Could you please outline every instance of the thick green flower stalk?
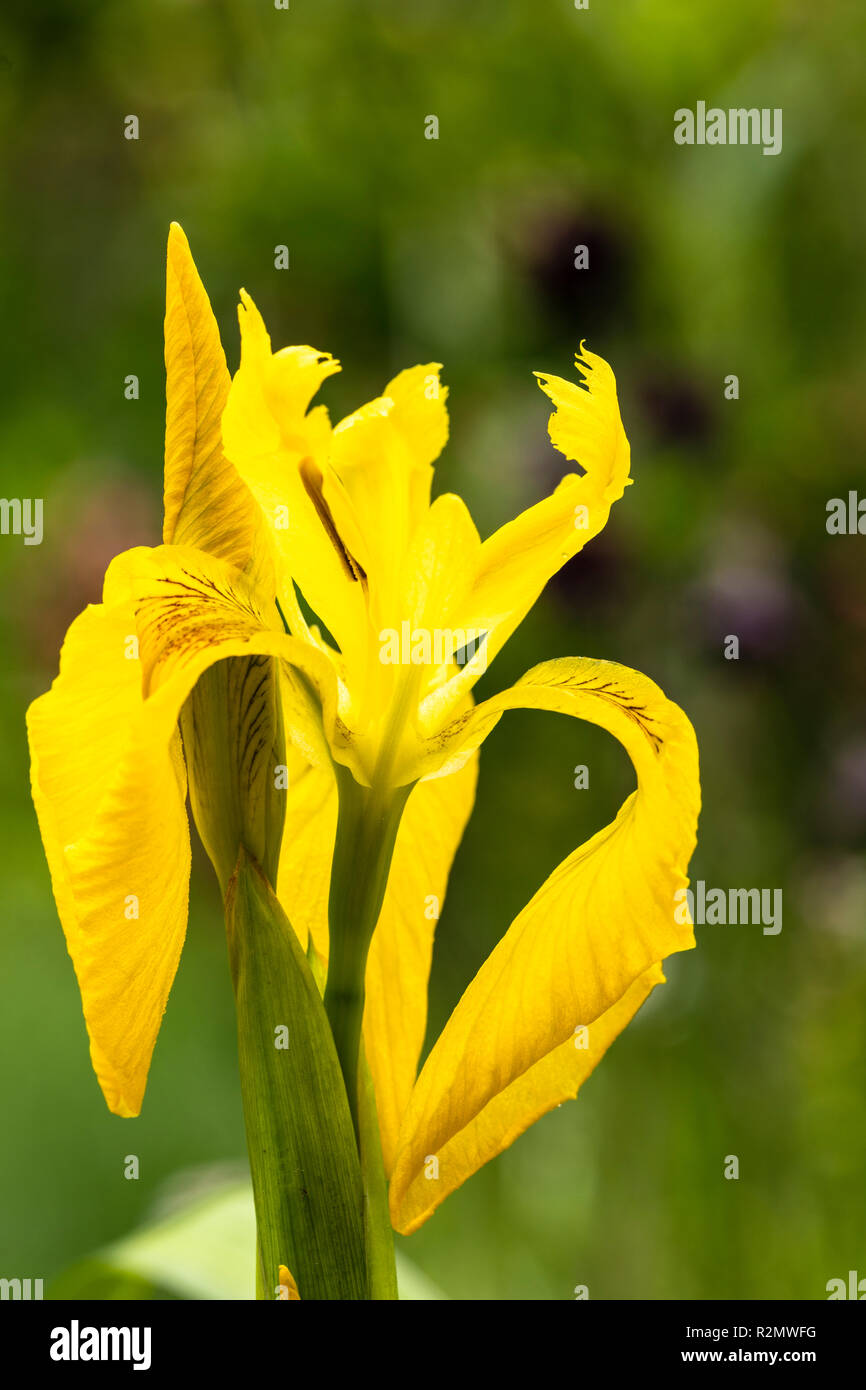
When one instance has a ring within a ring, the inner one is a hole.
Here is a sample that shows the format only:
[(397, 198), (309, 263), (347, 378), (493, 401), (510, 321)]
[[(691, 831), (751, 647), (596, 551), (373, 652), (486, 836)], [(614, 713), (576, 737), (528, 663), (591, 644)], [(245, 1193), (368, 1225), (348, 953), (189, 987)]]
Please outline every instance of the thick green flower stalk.
[[(475, 706), (471, 691), (555, 572), (601, 530), (629, 483), (630, 455), (610, 366), (584, 348), (576, 359), (583, 381), (538, 376), (554, 407), (548, 429), (555, 448), (577, 464), (552, 493), (482, 542), (462, 500), (432, 493), (433, 465), (448, 437), (446, 394), (437, 363), (404, 370), (372, 401), (336, 426), (311, 398), (339, 363), (308, 346), (274, 351), (257, 308), (241, 291), (241, 366), (230, 380), (213, 315), (181, 230), (169, 236), (166, 326), (167, 411), (163, 545), (120, 554), (107, 571), (102, 604), (90, 606), (69, 628), (55, 684), (28, 711), (33, 793), (59, 913), (80, 986), (95, 1072), (112, 1112), (139, 1114), (151, 1056), (185, 936), (190, 856), (186, 797), (221, 886), (237, 1009), (241, 1082), (257, 1217), (259, 1297), (381, 1299), (397, 1297), (391, 1230), (413, 1232), (453, 1190), (543, 1114), (572, 1096), (658, 982), (666, 955), (694, 946), (693, 929), (673, 912), (695, 842), (699, 797), (697, 748), (689, 720), (646, 676), (609, 662), (576, 657), (539, 664), (512, 687)], [(605, 727), (630, 754), (638, 781), (614, 822), (572, 853), (531, 899), (470, 983), (420, 1071), (433, 936), (454, 855), (473, 804), (479, 745), (510, 708), (558, 711)]]

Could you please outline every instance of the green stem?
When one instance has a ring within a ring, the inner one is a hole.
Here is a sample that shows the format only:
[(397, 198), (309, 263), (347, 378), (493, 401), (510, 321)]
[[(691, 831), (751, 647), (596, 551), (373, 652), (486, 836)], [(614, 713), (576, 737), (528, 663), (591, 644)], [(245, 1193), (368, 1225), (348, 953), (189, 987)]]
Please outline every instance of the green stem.
[(361, 1167), (364, 1190), (364, 1219), (368, 1298), (372, 1300), (397, 1300), (399, 1296), (397, 1283), (393, 1232), (390, 1219), (387, 1180), (385, 1174), (378, 1117), (372, 1076), (362, 1049), (359, 1091), (359, 1112)]
[(359, 785), (346, 768), (337, 767), (339, 809), (329, 897), (329, 963), (324, 1001), (344, 1079), (355, 1131), (359, 1136), (358, 1087), (361, 1029), (365, 999), (364, 980), (368, 950), (383, 901), (399, 822), (412, 785), (384, 792)]
[(391, 1300), (398, 1298), (393, 1241), (374, 1088), (361, 1040), (365, 997), (364, 981), (369, 947), (384, 898), (399, 822), (412, 786), (381, 791), (382, 783), (368, 789), (358, 784), (347, 769), (337, 767), (339, 810), (329, 898), (329, 960), (324, 1002), (342, 1073), (360, 1156), (364, 1195), (364, 1218), (368, 1299)]

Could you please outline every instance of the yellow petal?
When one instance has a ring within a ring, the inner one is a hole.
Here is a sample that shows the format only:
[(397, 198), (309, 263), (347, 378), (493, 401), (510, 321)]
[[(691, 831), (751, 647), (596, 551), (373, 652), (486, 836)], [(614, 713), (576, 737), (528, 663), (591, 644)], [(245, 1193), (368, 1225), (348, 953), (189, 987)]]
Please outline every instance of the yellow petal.
[(418, 784), (410, 794), (397, 837), (387, 890), (368, 956), (364, 1024), (365, 1049), (374, 1082), (386, 1175), (390, 1173), (394, 1162), (400, 1126), (412, 1092), (426, 1030), (428, 986), (435, 928), (444, 900), (449, 872), (473, 806), (477, 776), (477, 759), (473, 759), (453, 776)]
[[(660, 977), (648, 974), (665, 956), (695, 944), (691, 926), (675, 920), (675, 893), (687, 884), (686, 871), (695, 841), (699, 799), (697, 752), (693, 730), (685, 715), (646, 677), (613, 663), (570, 658), (537, 666), (511, 689), (480, 705), (452, 734), (466, 748), (475, 748), (509, 708), (536, 708), (571, 714), (607, 729), (624, 745), (636, 769), (638, 784), (614, 820), (560, 865), (513, 923), (467, 989), (424, 1065), (405, 1117), (391, 1188), (391, 1215), (398, 1231), (414, 1230), (445, 1195), (573, 1087), (579, 1085), (585, 1060), (569, 1058), (565, 1069), (550, 1058), (566, 1046), (578, 1026), (590, 1028), (593, 1063), (635, 1010), (643, 996), (637, 980), (649, 985)], [(439, 1158), (439, 1180), (425, 1177), (425, 1162), (430, 1155)]]
[(283, 711), (289, 721), (288, 736), (309, 750), (318, 761), (329, 761), (331, 744), (338, 746), (336, 675), (326, 655), (306, 642), (284, 634), (275, 604), (270, 611), (261, 606), (262, 595), (238, 569), (192, 547), (164, 546), (131, 550), (113, 561), (106, 576), (105, 596), (116, 601), (134, 601), (140, 648), (142, 689), (152, 709), (164, 709), (176, 722), (181, 706), (201, 673), (216, 661), (235, 656), (269, 655), (281, 659), (281, 679), (285, 684)]
[(439, 377), (442, 366), (438, 363), (429, 363), (404, 370), (388, 383), (382, 395), (392, 401), (391, 421), (406, 442), (417, 487), (417, 508), (420, 515), (429, 503), (432, 465), (442, 452), (448, 439), (449, 429), (447, 406), (448, 388), (441, 384)]
[[(386, 1173), (391, 1171), (400, 1124), (412, 1090), (426, 1030), (428, 982), (435, 928), (444, 900), (451, 865), (473, 805), (478, 761), (474, 758), (457, 774), (417, 785), (410, 794), (399, 829), (382, 910), (372, 940), (366, 972), (365, 1047), (374, 1083)], [(279, 869), (278, 898), (305, 948), (310, 935), (323, 964), (328, 960), (328, 897), (337, 815), (336, 782), (330, 769), (307, 766), (290, 755), (285, 828)]]
[(154, 1044), (178, 962), (186, 928), (190, 849), (185, 807), (186, 779), (178, 734), (152, 723), (142, 698), (140, 662), (135, 657), (135, 618), (132, 603), (91, 606), (72, 624), (62, 650), (60, 673), (49, 691), (33, 703), (28, 713), (32, 790), (58, 910), (79, 983), (94, 1069), (110, 1110), (121, 1115), (136, 1115), (140, 1108)]
[(298, 1289), (297, 1284), (287, 1266), (280, 1264), (279, 1269), (280, 1295), (284, 1301), (301, 1301)]
[(231, 382), (215, 319), (181, 227), (174, 222), (170, 228), (167, 257), (165, 339), (166, 388), (165, 493), (164, 541), (199, 547), (243, 569), (252, 561), (262, 573), (270, 543), (252, 495), (222, 451), (221, 418)]
[(300, 669), (309, 700), (289, 702), (297, 738), (322, 744), (325, 759), (336, 719), (336, 682), (326, 656), (268, 624), (251, 586), (238, 569), (191, 547), (171, 546), (127, 552), (113, 561), (106, 579), (103, 605), (89, 607), (73, 624), (64, 646), (59, 678), (28, 712), (33, 793), (58, 908), (80, 985), (94, 1068), (110, 1109), (127, 1116), (140, 1109), (153, 1047), (179, 957), (186, 925), (190, 850), (185, 808), (186, 776), (177, 728), (179, 712), (200, 674), (223, 657), (263, 654), (279, 658), (287, 684)]
[[(374, 770), (397, 787), (417, 781), (416, 765), (425, 755), (423, 712), (426, 704), (425, 692), (438, 692), (447, 681), (449, 687), (468, 686), (477, 678), (478, 662), (484, 660), (483, 645), (474, 666), (458, 666), (452, 658), (471, 637), (454, 619), (471, 584), (480, 546), (479, 535), (463, 501), (453, 494), (442, 494), (431, 504), (416, 529), (403, 566), (400, 582), (399, 621), (380, 627), (363, 699), (356, 702), (353, 713), (358, 757), (371, 777)], [(459, 699), (459, 691), (449, 701), (449, 710)]]
[(421, 628), (431, 630), (438, 624), (448, 625), (464, 603), (475, 576), (481, 544), (476, 527), (464, 502), (455, 494), (443, 493), (434, 500), (417, 529), (406, 561), (401, 600), (401, 616), (408, 618), (412, 629)]
[[(531, 1124), (557, 1106), (576, 1097), (581, 1086), (657, 984), (665, 982), (661, 966), (658, 962), (636, 979), (621, 998), (589, 1026), (576, 1026), (574, 1033), (491, 1099), (454, 1140), (425, 1156), (423, 1173), (411, 1186), (397, 1214), (393, 1206), (395, 1227), (406, 1236), (422, 1225), (445, 1198), (488, 1161), (509, 1147)], [(430, 1162), (431, 1157), (437, 1160), (435, 1169)]]
[[(548, 423), (551, 442), (569, 459), (578, 462), (586, 470), (582, 476), (567, 474), (552, 494), (492, 534), (482, 545), (476, 581), (459, 625), (487, 631), (487, 663), (495, 656), (535, 602), (549, 579), (606, 525), (611, 505), (622, 496), (629, 481), (630, 450), (620, 415), (613, 372), (605, 360), (583, 348), (575, 362), (585, 379), (585, 387), (558, 377), (536, 374), (543, 389), (557, 406)], [(429, 705), (427, 713), (431, 727), (446, 714), (451, 690)]]
[(286, 792), (286, 811), (277, 884), (277, 895), (305, 951), (311, 938), (323, 965), (328, 959), (328, 899), (337, 817), (336, 783), (332, 769), (326, 765), (312, 766), (293, 748), (287, 751), (288, 785)]
[(332, 431), (330, 458), (332, 468), (325, 480), (325, 494), (346, 544), (363, 569), (369, 583), (374, 624), (379, 627), (398, 621), (399, 587), (403, 561), (415, 530), (424, 517), (429, 504), (433, 463), (448, 437), (447, 390), (439, 381), (440, 364), (429, 364), (404, 371), (386, 387), (383, 395), (345, 419)]
[(607, 361), (582, 346), (574, 361), (584, 380), (578, 384), (544, 373), (536, 373), (539, 383), (556, 407), (549, 421), (549, 433), (552, 444), (568, 459), (578, 463), (585, 472), (586, 482), (584, 493), (587, 502), (611, 505), (620, 498), (629, 482), (630, 452), (620, 415), (614, 374)]
[(322, 467), (331, 440), (327, 412), (321, 407), (306, 414), (309, 401), (326, 377), (340, 368), (332, 357), (309, 347), (290, 347), (273, 355), (267, 329), (250, 297), (243, 292), (239, 315), (242, 342), (241, 365), (232, 382), (222, 422), (225, 451), (256, 499), (282, 565), (281, 590), (285, 596), (294, 581), (315, 613), (333, 635), (345, 657), (363, 674), (366, 655), (366, 605), (363, 586), (328, 513), (322, 485)]

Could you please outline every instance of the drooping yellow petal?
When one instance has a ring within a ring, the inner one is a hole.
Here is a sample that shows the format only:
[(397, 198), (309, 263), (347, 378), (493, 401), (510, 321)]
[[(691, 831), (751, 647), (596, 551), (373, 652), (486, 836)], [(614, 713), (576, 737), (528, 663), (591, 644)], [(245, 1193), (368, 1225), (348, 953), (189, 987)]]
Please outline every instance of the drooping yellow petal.
[(231, 381), (212, 308), (196, 269), (186, 237), (177, 222), (172, 224), (169, 233), (167, 257), (165, 333), (166, 394), (165, 493), (164, 542), (196, 546), (243, 569), (252, 565), (265, 582), (271, 544), (252, 494), (222, 451), (221, 419)]
[(318, 741), (325, 759), (336, 720), (336, 681), (330, 664), (323, 654), (270, 625), (248, 580), (235, 567), (188, 546), (132, 550), (114, 560), (105, 579), (104, 604), (90, 607), (73, 623), (64, 646), (59, 678), (28, 712), (33, 792), (59, 912), (80, 985), (94, 1068), (110, 1109), (129, 1116), (140, 1109), (153, 1047), (178, 961), (186, 926), (190, 850), (185, 808), (186, 776), (177, 728), (181, 708), (200, 675), (219, 659), (260, 654), (278, 658), (288, 681), (301, 670), (308, 703), (290, 702), (295, 736), (310, 748)]
[(418, 1228), (446, 1198), (482, 1166), (510, 1146), (532, 1124), (555, 1107), (577, 1097), (578, 1091), (612, 1044), (636, 1014), (654, 987), (665, 979), (660, 963), (655, 963), (629, 986), (622, 997), (589, 1026), (577, 1025), (573, 1033), (499, 1093), (465, 1126), (461, 1133), (425, 1158), (421, 1175), (416, 1177), (398, 1212), (392, 1206), (394, 1225), (406, 1236)]
[[(271, 612), (261, 608), (261, 593), (234, 567), (192, 547), (164, 546), (131, 550), (113, 561), (106, 576), (105, 596), (116, 601), (134, 601), (140, 648), (142, 688), (149, 703), (176, 716), (199, 676), (216, 661), (235, 656), (267, 655), (280, 659), (282, 677), (296, 698), (282, 700), (283, 713), (290, 721), (288, 735), (319, 760), (328, 761), (331, 746), (339, 746), (336, 675), (329, 659), (317, 648), (284, 633), (275, 604)], [(298, 672), (304, 676), (300, 686), (294, 682)]]
[(305, 951), (310, 937), (323, 965), (328, 959), (328, 898), (337, 820), (337, 792), (333, 770), (327, 765), (313, 766), (294, 749), (287, 750), (288, 785), (286, 791), (286, 811), (277, 885), (277, 895)]
[[(467, 765), (453, 776), (417, 785), (410, 794), (399, 828), (382, 910), (373, 936), (366, 969), (365, 1049), (374, 1083), (386, 1173), (391, 1171), (400, 1124), (415, 1080), (426, 1028), (427, 992), (435, 928), (443, 904), (451, 866), (472, 808), (477, 774), (477, 758), (471, 757)], [(329, 768), (308, 766), (290, 755), (285, 825), (278, 880), (278, 896), (305, 949), (310, 935), (323, 964), (328, 960), (328, 898), (337, 816), (336, 782)]]
[(401, 1123), (410, 1099), (426, 1031), (428, 986), (435, 928), (444, 900), (450, 869), (473, 806), (477, 776), (477, 759), (473, 757), (463, 769), (451, 777), (418, 784), (410, 794), (399, 829), (386, 894), (367, 959), (364, 1028), (365, 1048), (374, 1083), (385, 1171), (390, 1174), (394, 1162)]
[[(605, 360), (583, 348), (575, 361), (585, 380), (584, 385), (537, 373), (539, 382), (556, 407), (548, 422), (551, 442), (567, 458), (580, 464), (585, 473), (566, 475), (552, 494), (504, 525), (482, 544), (475, 583), (460, 617), (460, 626), (487, 631), (486, 662), (490, 663), (536, 601), (549, 579), (606, 525), (611, 507), (629, 484), (630, 449), (620, 415), (613, 372)], [(450, 684), (426, 702), (423, 713), (425, 726), (432, 734), (478, 676), (471, 670), (464, 679)]]
[(50, 690), (32, 704), (28, 713), (32, 791), (60, 917), (80, 987), (94, 1069), (110, 1110), (127, 1116), (139, 1113), (154, 1044), (176, 969), (186, 929), (190, 850), (185, 805), (186, 779), (179, 737), (170, 729), (155, 729), (142, 700), (133, 603), (90, 606), (71, 626), (62, 650), (60, 673)]
[[(654, 983), (653, 968), (668, 955), (695, 944), (691, 926), (676, 921), (675, 893), (687, 884), (686, 869), (695, 843), (699, 798), (697, 752), (693, 729), (683, 713), (645, 676), (612, 663), (569, 658), (537, 666), (511, 689), (480, 705), (472, 715), (457, 721), (451, 737), (465, 748), (475, 748), (508, 708), (533, 708), (570, 714), (604, 727), (624, 745), (634, 765), (639, 783), (614, 820), (564, 861), (515, 920), (465, 992), (423, 1068), (404, 1119), (391, 1189), (391, 1214), (398, 1231), (413, 1230), (450, 1191), (574, 1087), (635, 1010), (643, 996), (635, 982)], [(594, 1040), (590, 1056), (563, 1068), (550, 1058), (583, 1026)], [(424, 1176), (428, 1156), (439, 1158), (439, 1180)]]
[(286, 348), (273, 355), (269, 336), (260, 315), (249, 296), (243, 291), (239, 316), (242, 343), (240, 367), (233, 380), (222, 421), (224, 449), (255, 497), (282, 564), (281, 592), (285, 595), (294, 581), (315, 613), (334, 637), (362, 681), (367, 651), (365, 586), (330, 515), (324, 492), (323, 474), (331, 433), (324, 406), (307, 412), (309, 402), (325, 378), (340, 368), (329, 355), (306, 346)]

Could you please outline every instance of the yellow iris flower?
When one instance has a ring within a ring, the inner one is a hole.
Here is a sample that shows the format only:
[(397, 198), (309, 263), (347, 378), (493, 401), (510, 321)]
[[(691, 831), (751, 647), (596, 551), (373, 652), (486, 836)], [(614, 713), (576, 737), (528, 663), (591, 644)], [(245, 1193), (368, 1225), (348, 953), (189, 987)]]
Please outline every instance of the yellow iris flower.
[[(411, 785), (366, 966), (363, 1039), (374, 1086), (393, 1226), (403, 1233), (416, 1229), (449, 1193), (547, 1111), (572, 1096), (662, 977), (662, 959), (695, 944), (691, 926), (675, 921), (674, 906), (695, 842), (699, 792), (696, 740), (688, 719), (647, 676), (609, 662), (576, 657), (542, 663), (502, 693), (474, 707), (470, 689), (533, 605), (549, 578), (601, 529), (629, 482), (630, 454), (609, 364), (584, 348), (576, 360), (584, 382), (538, 376), (554, 407), (548, 426), (552, 443), (582, 470), (568, 473), (553, 493), (483, 541), (460, 497), (431, 494), (433, 464), (448, 438), (446, 395), (436, 363), (403, 371), (374, 400), (334, 427), (312, 397), (339, 363), (307, 346), (274, 351), (250, 296), (241, 292), (241, 365), (231, 381), (213, 315), (179, 226), (169, 237), (166, 324), (167, 409), (164, 544), (123, 553), (108, 567), (101, 604), (88, 606), (68, 630), (57, 680), (28, 712), (33, 794), (60, 917), (79, 982), (95, 1072), (112, 1112), (136, 1115), (186, 929), (190, 858), (185, 743), (193, 808), (215, 865), (222, 856), (203, 791), (193, 776), (187, 724), (182, 744), (178, 721), (197, 682), (227, 657), (253, 657), (244, 679), (277, 671), (275, 702), (260, 709), (234, 750), (256, 812), (243, 815), (248, 851), (264, 860), (273, 819), (267, 805), (280, 720), (287, 744), (276, 893), (303, 947), (328, 964), (328, 902), (341, 776), (382, 799)], [(418, 1076), (436, 912), (473, 801), (478, 747), (507, 710), (550, 710), (597, 723), (620, 741), (634, 764), (638, 783), (613, 822), (572, 853), (536, 892), (469, 985)], [(383, 659), (393, 633), (411, 641), (410, 659)], [(456, 644), (484, 634), (467, 661)]]

